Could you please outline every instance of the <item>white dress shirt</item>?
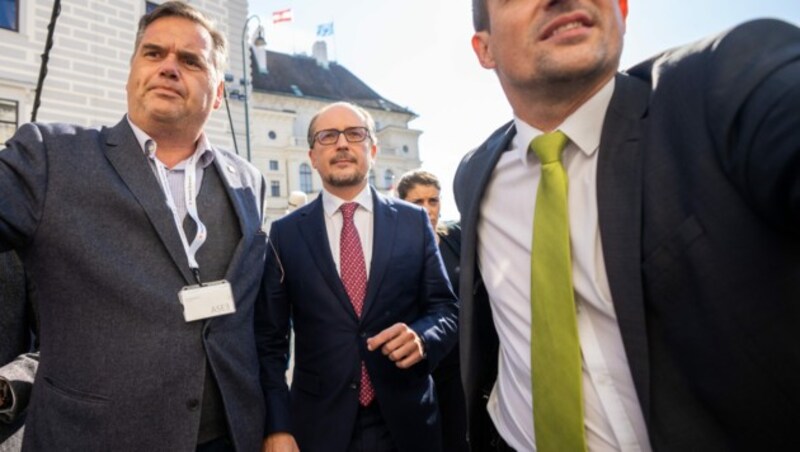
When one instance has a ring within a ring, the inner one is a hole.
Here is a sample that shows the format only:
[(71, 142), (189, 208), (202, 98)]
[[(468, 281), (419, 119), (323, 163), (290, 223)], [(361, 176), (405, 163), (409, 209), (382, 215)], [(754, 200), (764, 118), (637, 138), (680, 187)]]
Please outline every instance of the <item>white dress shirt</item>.
[(327, 234), (332, 254), (337, 270), (341, 276), (340, 253), (340, 240), (343, 223), (343, 216), (339, 209), (342, 204), (349, 202), (357, 202), (359, 206), (354, 213), (354, 223), (360, 239), (366, 266), (367, 276), (369, 278), (373, 245), (373, 198), (368, 184), (352, 201), (346, 201), (332, 194), (323, 188), (321, 193)]
[[(579, 338), (581, 343), (586, 432), (589, 451), (650, 451), (646, 427), (630, 372), (607, 280), (598, 221), (596, 175), (601, 129), (614, 88), (614, 79), (556, 128), (570, 137), (562, 158), (569, 180), (568, 196), (571, 250)], [(538, 158), (528, 148), (530, 140), (543, 133), (515, 117), (516, 133), (510, 149), (503, 153), (494, 170), (481, 205), (478, 233), (478, 254), (480, 270), (487, 288), (499, 341), (498, 378), (486, 407), (502, 438), (517, 451), (535, 451), (530, 362), (530, 262), (534, 209), (541, 168)]]
[[(189, 158), (187, 158), (177, 164), (172, 168), (168, 168), (166, 172), (171, 194), (180, 219), (183, 221), (187, 215), (187, 208), (184, 189), (185, 171)], [(196, 171), (196, 195), (200, 193), (204, 171), (214, 161), (214, 155), (211, 144), (206, 135), (202, 133), (196, 145), (195, 154), (199, 153), (200, 155)], [(141, 148), (147, 157), (152, 170), (161, 185), (161, 180), (158, 176), (155, 163), (157, 144), (149, 135), (136, 125), (126, 116), (136, 138)]]

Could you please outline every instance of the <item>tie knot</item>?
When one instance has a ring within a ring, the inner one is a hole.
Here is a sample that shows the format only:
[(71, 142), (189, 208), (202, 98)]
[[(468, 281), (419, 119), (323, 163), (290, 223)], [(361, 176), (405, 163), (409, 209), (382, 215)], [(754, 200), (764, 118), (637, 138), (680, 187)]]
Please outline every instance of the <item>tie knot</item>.
[(561, 153), (566, 145), (568, 138), (564, 133), (557, 129), (556, 131), (540, 135), (532, 140), (529, 147), (537, 156), (541, 160), (542, 164), (552, 163), (560, 160)]
[(354, 215), (356, 209), (357, 209), (359, 204), (355, 202), (348, 202), (350, 203), (345, 203), (340, 206), (340, 210), (342, 213), (344, 219), (352, 219)]

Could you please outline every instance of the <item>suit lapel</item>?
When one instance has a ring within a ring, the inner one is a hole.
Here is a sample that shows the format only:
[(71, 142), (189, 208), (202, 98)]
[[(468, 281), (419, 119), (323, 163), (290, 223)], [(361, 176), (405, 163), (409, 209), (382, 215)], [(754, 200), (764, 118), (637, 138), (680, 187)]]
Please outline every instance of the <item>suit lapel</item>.
[[(496, 332), (483, 329), (486, 323), (477, 313), (491, 313), (487, 300), (485, 305), (476, 306), (483, 299), (474, 295), (480, 293), (482, 280), (479, 276), (477, 261), (477, 226), (480, 216), (480, 205), (495, 166), (516, 132), (513, 122), (509, 122), (492, 135), (485, 143), (462, 161), (456, 176), (455, 190), (460, 201), (462, 233), (461, 274), (459, 291), (462, 302), (460, 306), (459, 321), (461, 351), (460, 356), (462, 367), (466, 372), (477, 374), (479, 368), (487, 363), (496, 363), (496, 356), (484, 356), (483, 351), (488, 347), (484, 341), (488, 338), (496, 343), (497, 337)], [(471, 378), (466, 384), (465, 389), (471, 397), (478, 393), (477, 379)], [(496, 370), (488, 371), (489, 375), (496, 375)], [(478, 411), (483, 408), (475, 407)]]
[(641, 205), (642, 201), (641, 134), (644, 125), (649, 91), (647, 85), (623, 75), (618, 75), (614, 94), (610, 103), (602, 133), (597, 173), (597, 189), (600, 231), (607, 274), (615, 309), (631, 371), (645, 418), (649, 424), (649, 361), (641, 273)]
[(321, 275), (330, 288), (333, 294), (355, 321), (359, 321), (357, 316), (350, 300), (346, 293), (331, 253), (324, 216), (321, 193), (307, 211), (302, 212), (298, 222), (299, 230), (314, 259), (314, 263), (319, 270)]
[(362, 319), (367, 316), (372, 306), (376, 303), (375, 299), (382, 280), (391, 261), (391, 252), (396, 240), (397, 226), (397, 211), (388, 199), (378, 194), (375, 190), (371, 188), (373, 199), (373, 247), (367, 288), (362, 315)]
[(477, 255), (477, 226), (480, 215), (480, 205), (491, 175), (501, 155), (508, 147), (516, 131), (512, 121), (488, 139), (485, 145), (468, 158), (470, 171), (459, 178), (465, 181), (459, 185), (458, 189), (464, 191), (465, 209), (466, 214), (461, 218), (462, 230), (462, 270), (468, 277), (472, 274), (473, 278), (463, 278), (463, 285), (460, 289), (461, 294), (472, 294), (474, 289), (473, 285), (477, 270), (476, 265)]
[(107, 158), (125, 184), (142, 207), (173, 261), (180, 271), (187, 283), (193, 281), (184, 249), (173, 219), (173, 215), (165, 201), (165, 196), (155, 176), (126, 119), (124, 119), (114, 127), (103, 130), (106, 140), (105, 154)]

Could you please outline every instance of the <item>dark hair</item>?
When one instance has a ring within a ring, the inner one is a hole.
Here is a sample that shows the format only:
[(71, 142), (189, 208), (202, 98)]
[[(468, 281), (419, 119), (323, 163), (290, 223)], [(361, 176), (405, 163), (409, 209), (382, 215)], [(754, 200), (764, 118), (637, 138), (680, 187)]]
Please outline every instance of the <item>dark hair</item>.
[(157, 20), (166, 17), (181, 17), (200, 25), (208, 31), (212, 39), (213, 45), (211, 56), (212, 56), (212, 63), (219, 79), (223, 78), (226, 57), (227, 53), (227, 44), (225, 36), (215, 27), (214, 23), (201, 12), (192, 6), (182, 1), (167, 1), (157, 7), (149, 13), (142, 16), (139, 21), (134, 47), (134, 52), (133, 56), (135, 56), (147, 27)]
[(489, 31), (490, 27), (489, 22), (489, 16), (487, 4), (487, 0), (472, 0), (473, 25), (476, 32), (485, 30)]
[(437, 177), (431, 173), (420, 169), (416, 169), (403, 174), (398, 181), (396, 186), (396, 190), (399, 198), (405, 200), (408, 194), (408, 192), (418, 185), (433, 186), (440, 191), (441, 189), (440, 183)]
[(343, 101), (341, 102), (337, 102), (327, 105), (316, 112), (310, 121), (307, 133), (307, 140), (310, 148), (313, 148), (315, 135), (316, 131), (314, 129), (316, 121), (321, 114), (334, 107), (347, 107), (355, 111), (359, 115), (361, 116), (366, 125), (370, 139), (374, 145), (378, 145), (375, 127), (375, 121), (369, 112), (363, 108), (352, 103)]

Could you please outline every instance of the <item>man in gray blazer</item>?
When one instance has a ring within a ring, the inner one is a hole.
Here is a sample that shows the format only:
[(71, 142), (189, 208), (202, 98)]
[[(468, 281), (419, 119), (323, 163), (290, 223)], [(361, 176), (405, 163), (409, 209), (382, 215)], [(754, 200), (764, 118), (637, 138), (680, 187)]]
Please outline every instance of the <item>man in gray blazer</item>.
[(128, 113), (116, 126), (96, 130), (61, 124), (24, 124), (0, 152), (0, 250), (17, 249), (37, 292), (41, 359), (28, 415), (24, 442), (26, 450), (127, 451), (259, 450), (263, 439), (265, 410), (258, 378), (258, 362), (253, 333), (253, 308), (258, 295), (266, 247), (262, 226), (264, 179), (252, 165), (211, 145), (203, 129), (210, 115), (222, 103), (225, 40), (204, 15), (183, 2), (166, 2), (140, 20), (127, 86)]
[[(495, 70), (515, 116), (462, 160), (453, 185), (462, 217), (461, 306), (461, 359), (473, 450), (637, 450), (682, 451), (791, 450), (797, 448), (800, 352), (800, 86), (800, 28), (775, 20), (756, 20), (696, 43), (668, 51), (623, 73), (618, 72), (628, 2), (624, 0), (527, 1), (472, 0), (476, 33), (471, 42), (482, 66)], [(537, 267), (540, 250), (551, 251), (555, 229), (564, 246)], [(559, 282), (562, 297), (535, 295)], [(555, 140), (567, 146), (545, 149), (541, 141)], [(556, 381), (547, 374), (554, 367), (564, 371)], [(557, 188), (561, 209), (551, 209)], [(571, 317), (546, 315), (571, 310)]]

